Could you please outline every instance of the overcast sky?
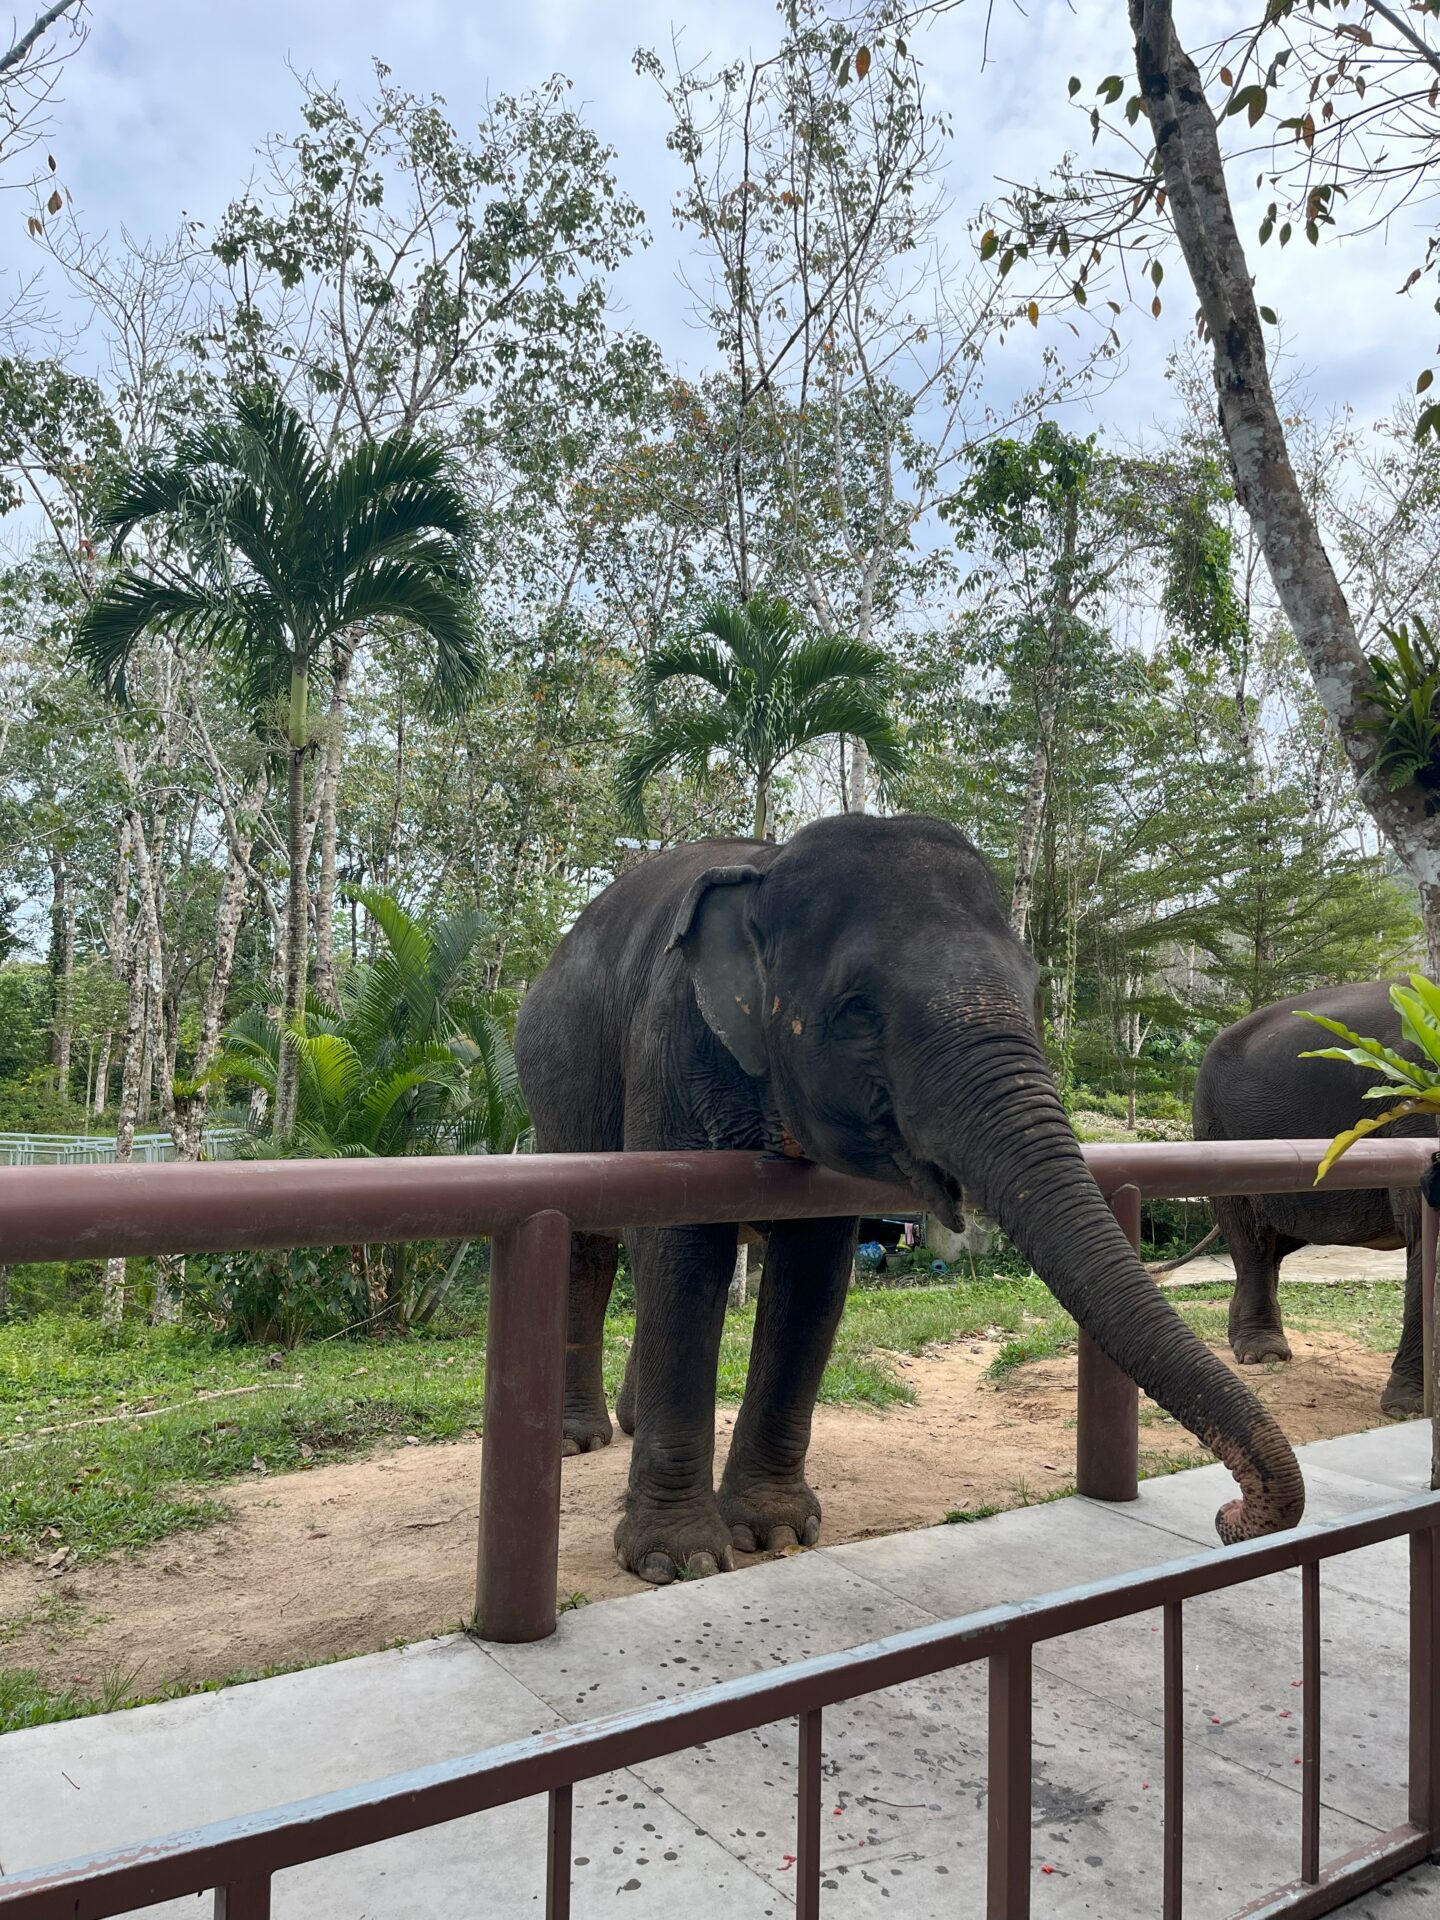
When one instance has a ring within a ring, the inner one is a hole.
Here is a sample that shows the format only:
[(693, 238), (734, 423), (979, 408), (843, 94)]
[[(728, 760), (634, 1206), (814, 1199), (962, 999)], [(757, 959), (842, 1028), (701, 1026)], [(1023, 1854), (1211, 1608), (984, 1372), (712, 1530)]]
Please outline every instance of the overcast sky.
[[(256, 148), (268, 133), (293, 131), (298, 121), (297, 70), (359, 98), (378, 55), (408, 89), (441, 94), (462, 130), (489, 93), (525, 89), (558, 70), (571, 78), (586, 115), (616, 150), (619, 179), (647, 213), (654, 244), (616, 282), (618, 315), (658, 339), (672, 359), (693, 367), (703, 351), (675, 276), (683, 243), (669, 214), (678, 174), (665, 146), (666, 114), (653, 84), (634, 75), (630, 59), (637, 44), (666, 49), (677, 34), (689, 59), (771, 51), (781, 26), (770, 0), (540, 0), (479, 8), (467, 0), (254, 0), (92, 0), (93, 31), (66, 72), (50, 141), (83, 226), (146, 237), (172, 231), (183, 212), (211, 223), (250, 174)], [(997, 177), (1036, 178), (1070, 145), (1088, 144), (1088, 129), (1065, 96), (1071, 71), (1085, 78), (1084, 102), (1108, 72), (1130, 73), (1123, 0), (1027, 0), (1027, 17), (997, 0), (988, 67), (981, 67), (982, 0), (948, 13), (920, 42), (930, 100), (953, 114), (957, 129), (948, 183), (956, 207), (952, 254), (964, 251), (964, 220), (993, 189)], [(1348, 401), (1367, 419), (1386, 409), (1429, 358), (1435, 324), (1427, 295), (1397, 300), (1402, 252), (1376, 237), (1339, 247), (1254, 250), (1262, 300), (1280, 310), (1287, 346), (1320, 407)], [(1166, 416), (1163, 361), (1194, 313), (1178, 260), (1171, 266), (1162, 321), (1126, 314), (1127, 372), (1093, 402), (1093, 421), (1130, 433)], [(1038, 369), (1039, 340), (1026, 329), (1006, 345), (997, 381), (1013, 391)], [(1181, 31), (1209, 32), (1240, 0), (1180, 0)], [(29, 243), (12, 201), (0, 229), (0, 267), (23, 269)]]

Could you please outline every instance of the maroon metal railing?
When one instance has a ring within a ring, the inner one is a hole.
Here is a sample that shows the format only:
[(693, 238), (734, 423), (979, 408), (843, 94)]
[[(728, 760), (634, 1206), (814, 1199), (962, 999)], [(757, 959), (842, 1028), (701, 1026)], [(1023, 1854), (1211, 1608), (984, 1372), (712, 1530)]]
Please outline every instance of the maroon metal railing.
[[(1031, 1710), (1033, 1650), (1043, 1643), (1160, 1607), (1164, 1621), (1164, 1810), (1162, 1894), (1164, 1920), (1183, 1920), (1182, 1863), (1184, 1744), (1180, 1625), (1185, 1602), (1298, 1567), (1302, 1571), (1303, 1756), (1298, 1877), (1243, 1910), (1312, 1920), (1440, 1850), (1440, 1498), (1437, 1494), (1045, 1596), (906, 1631), (875, 1642), (541, 1734), (482, 1753), (0, 1880), (0, 1920), (105, 1920), (145, 1905), (215, 1890), (215, 1920), (269, 1920), (274, 1876), (289, 1869), (544, 1794), (548, 1800), (546, 1908), (547, 1920), (569, 1920), (572, 1790), (581, 1782), (793, 1718), (798, 1722), (795, 1911), (801, 1920), (819, 1920), (823, 1715), (830, 1706), (982, 1661), (989, 1669), (987, 1865), (987, 1920), (1028, 1920), (1032, 1877)], [(1403, 1536), (1410, 1538), (1409, 1784), (1406, 1817), (1360, 1851), (1320, 1864), (1320, 1564), (1328, 1559)]]
[[(1167, 1797), (1163, 1876), (1164, 1920), (1180, 1920), (1183, 1812), (1180, 1700), (1183, 1601), (1300, 1566), (1306, 1690), (1300, 1880), (1245, 1911), (1316, 1916), (1440, 1849), (1440, 1495), (1334, 1526), (1304, 1529), (1020, 1606), (1006, 1607), (432, 1769), (0, 1883), (0, 1916), (112, 1916), (156, 1900), (212, 1889), (223, 1920), (264, 1920), (272, 1876), (285, 1868), (541, 1793), (549, 1795), (547, 1915), (567, 1916), (571, 1798), (574, 1782), (795, 1715), (801, 1724), (796, 1911), (808, 1920), (819, 1914), (818, 1803), (823, 1709), (841, 1700), (985, 1658), (990, 1670), (989, 1920), (1023, 1920), (1029, 1910), (1030, 1684), (1036, 1642), (1162, 1606)], [(497, 1641), (531, 1640), (554, 1631), (559, 1519), (563, 1345), (571, 1231), (914, 1210), (908, 1194), (788, 1161), (731, 1153), (55, 1168), (0, 1171), (0, 1261), (32, 1260), (493, 1235), (476, 1609), (479, 1632)], [(1319, 1857), (1319, 1564), (1325, 1558), (1408, 1533), (1411, 1539), (1410, 1818), (1362, 1853), (1322, 1868)], [(1087, 1146), (1084, 1156), (1133, 1245), (1138, 1243), (1142, 1197), (1300, 1191), (1311, 1184), (1324, 1141)], [(1076, 1480), (1081, 1491), (1108, 1500), (1135, 1499), (1138, 1488), (1138, 1401), (1133, 1383), (1081, 1337)], [(1326, 1179), (1332, 1189), (1415, 1185), (1436, 1149), (1428, 1139), (1361, 1142)], [(1424, 1207), (1426, 1397), (1432, 1390), (1436, 1219)]]

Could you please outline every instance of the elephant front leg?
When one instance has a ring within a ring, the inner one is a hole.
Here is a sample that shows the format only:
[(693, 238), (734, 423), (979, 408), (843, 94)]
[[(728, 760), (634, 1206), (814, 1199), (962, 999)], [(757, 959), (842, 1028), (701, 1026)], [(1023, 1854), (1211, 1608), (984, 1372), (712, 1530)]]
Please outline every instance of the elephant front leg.
[(721, 1484), (719, 1502), (734, 1545), (742, 1551), (814, 1544), (820, 1529), (821, 1504), (804, 1477), (815, 1401), (844, 1305), (853, 1262), (858, 1222), (846, 1220), (777, 1223), (771, 1236), (757, 1314), (746, 1390)]
[(584, 1453), (609, 1445), (613, 1433), (603, 1384), (603, 1345), (605, 1314), (614, 1281), (618, 1257), (618, 1243), (599, 1235), (576, 1233), (572, 1240), (564, 1388), (563, 1453), (567, 1456)]
[(713, 1573), (732, 1564), (728, 1529), (721, 1517), (713, 1489), (716, 1374), (728, 1287), (735, 1260), (736, 1230), (731, 1226), (644, 1230), (629, 1237), (628, 1246), (636, 1277), (636, 1331), (627, 1383), (633, 1391), (634, 1444), (624, 1513), (614, 1535), (620, 1563), (652, 1584)]
[(1417, 1200), (1411, 1210), (1414, 1216), (1400, 1221), (1407, 1240), (1407, 1264), (1402, 1335), (1381, 1400), (1381, 1410), (1394, 1418), (1411, 1418), (1424, 1413), (1424, 1389), (1422, 1295), (1422, 1254), (1420, 1240), (1419, 1204)]

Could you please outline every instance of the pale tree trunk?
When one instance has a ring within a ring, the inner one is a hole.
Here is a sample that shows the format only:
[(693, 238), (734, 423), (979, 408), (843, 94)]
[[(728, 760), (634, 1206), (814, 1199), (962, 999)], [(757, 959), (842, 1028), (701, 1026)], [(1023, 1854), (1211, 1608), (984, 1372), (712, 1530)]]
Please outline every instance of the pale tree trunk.
[(1064, 651), (1074, 607), (1073, 577), (1078, 542), (1079, 512), (1078, 496), (1072, 491), (1065, 501), (1057, 599), (1050, 610), (1047, 634), (1047, 656), (1042, 665), (1037, 713), (1037, 739), (1018, 830), (1010, 922), (1018, 940), (1026, 941), (1051, 778), (1059, 694), (1064, 672)]
[(1056, 709), (1051, 705), (1041, 710), (1039, 731), (1017, 835), (1015, 870), (1009, 924), (1022, 943), (1027, 938), (1049, 783), (1051, 741)]
[(850, 736), (851, 752), (849, 778), (849, 811), (863, 814), (867, 812), (869, 804), (871, 780), (870, 758), (866, 742), (859, 737)]
[[(122, 814), (118, 838), (115, 877), (110, 914), (106, 930), (107, 955), (111, 972), (117, 980), (125, 978), (125, 962), (131, 846), (130, 815)], [(96, 1072), (93, 1111), (98, 1116), (108, 1104), (110, 1072), (114, 1035), (108, 1028), (102, 1036)]]
[(348, 648), (337, 649), (336, 673), (326, 724), (327, 728), (318, 797), (319, 813), (320, 863), (315, 905), (315, 954), (313, 981), (316, 994), (331, 1005), (335, 1002), (334, 921), (337, 878), (337, 831), (338, 795), (344, 748), (344, 731), (353, 652)]
[(52, 961), (54, 969), (54, 1008), (52, 1026), (52, 1061), (55, 1071), (56, 1088), (61, 1100), (69, 1100), (73, 1039), (73, 985), (75, 954), (75, 908), (64, 856), (54, 852), (51, 859), (53, 880), (52, 924)]
[(205, 1078), (219, 1053), (225, 1004), (233, 972), (235, 953), (248, 889), (250, 856), (255, 835), (255, 822), (268, 788), (268, 774), (262, 770), (245, 789), (232, 813), (230, 857), (217, 908), (212, 964), (201, 1003), (200, 1026), (190, 1077), (195, 1091), (176, 1101), (173, 1128), (179, 1158), (193, 1162), (200, 1157), (209, 1102), (209, 1086)]
[[(138, 922), (132, 934), (127, 1020), (121, 1070), (121, 1088), (116, 1137), (115, 1164), (125, 1164), (131, 1161), (140, 1095), (142, 1054), (144, 1043), (147, 984), (146, 944)], [(126, 1260), (122, 1257), (107, 1260), (103, 1281), (101, 1320), (108, 1328), (118, 1328), (123, 1317), (126, 1286)]]
[[(1269, 377), (1264, 331), (1229, 195), (1216, 123), (1196, 66), (1175, 35), (1170, 0), (1130, 0), (1139, 83), (1155, 142), (1159, 173), (1212, 348), (1220, 420), (1240, 500), (1253, 524), (1276, 591), (1325, 712), (1339, 735), (1364, 804), (1418, 889), (1432, 977), (1440, 966), (1440, 818), (1427, 815), (1425, 794), (1416, 785), (1392, 791), (1375, 769), (1382, 740), (1363, 725), (1377, 717), (1372, 674), (1337, 576), (1294, 472)], [(1437, 1413), (1432, 1484), (1440, 1485), (1440, 1418)]]

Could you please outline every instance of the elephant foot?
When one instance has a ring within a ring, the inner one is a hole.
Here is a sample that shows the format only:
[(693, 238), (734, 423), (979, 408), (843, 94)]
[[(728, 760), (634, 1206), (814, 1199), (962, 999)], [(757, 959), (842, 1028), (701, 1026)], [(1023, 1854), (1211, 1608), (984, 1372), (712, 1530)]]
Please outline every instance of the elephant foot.
[(735, 1482), (723, 1481), (718, 1501), (720, 1512), (728, 1528), (733, 1546), (741, 1552), (774, 1551), (799, 1545), (813, 1546), (819, 1538), (821, 1511), (819, 1499), (804, 1481), (788, 1482), (757, 1480)]
[(1424, 1394), (1422, 1382), (1418, 1379), (1392, 1374), (1382, 1395), (1380, 1405), (1382, 1413), (1392, 1418), (1406, 1419), (1424, 1415)]
[(1243, 1365), (1258, 1364), (1274, 1361), (1290, 1361), (1293, 1352), (1282, 1330), (1271, 1328), (1261, 1328), (1231, 1335), (1232, 1350), (1237, 1361)]
[(602, 1402), (598, 1406), (565, 1412), (563, 1426), (562, 1456), (570, 1457), (598, 1450), (609, 1445), (614, 1434), (606, 1406)]
[(729, 1534), (713, 1498), (687, 1506), (640, 1505), (632, 1499), (615, 1532), (615, 1549), (621, 1565), (652, 1585), (666, 1585), (678, 1579), (696, 1579), (731, 1569), (733, 1563)]

